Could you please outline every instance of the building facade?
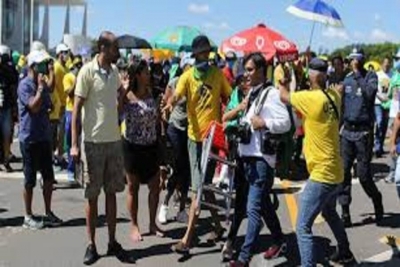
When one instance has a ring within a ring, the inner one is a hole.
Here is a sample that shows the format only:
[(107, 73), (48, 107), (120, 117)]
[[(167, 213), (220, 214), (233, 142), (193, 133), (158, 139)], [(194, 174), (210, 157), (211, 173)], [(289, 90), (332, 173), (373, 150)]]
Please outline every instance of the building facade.
[[(70, 6), (78, 5), (85, 6), (84, 19), (82, 33), (86, 33), (87, 21), (86, 5), (84, 0), (0, 0), (0, 29), (1, 43), (9, 46), (12, 50), (16, 50), (26, 54), (29, 52), (31, 42), (34, 40), (41, 40), (48, 48), (49, 30), (50, 23), (49, 18), (50, 7), (57, 6), (66, 7), (66, 16), (64, 24), (65, 29), (64, 34), (69, 34)], [(44, 7), (44, 17), (42, 25), (39, 25), (39, 10)], [(61, 21), (56, 21), (53, 23), (64, 23)]]

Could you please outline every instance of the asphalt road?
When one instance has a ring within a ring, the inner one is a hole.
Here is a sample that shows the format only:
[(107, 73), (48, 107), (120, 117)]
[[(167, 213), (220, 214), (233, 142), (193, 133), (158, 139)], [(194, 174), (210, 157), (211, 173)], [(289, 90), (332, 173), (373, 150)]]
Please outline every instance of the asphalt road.
[[(54, 194), (53, 211), (66, 222), (60, 228), (50, 228), (38, 231), (25, 230), (21, 227), (23, 220), (22, 181), (21, 164), (17, 163), (12, 166), (19, 171), (9, 174), (0, 172), (0, 266), (83, 266), (82, 262), (87, 240), (85, 231), (84, 208), (85, 202), (82, 189), (57, 189)], [(144, 236), (144, 241), (140, 243), (132, 243), (129, 238), (130, 223), (125, 203), (126, 193), (121, 193), (118, 197), (118, 215), (117, 238), (129, 254), (137, 266), (189, 266), (194, 267), (221, 266), (220, 253), (222, 243), (211, 245), (205, 244), (205, 237), (210, 228), (208, 211), (203, 212), (197, 232), (201, 242), (192, 250), (190, 255), (184, 257), (172, 253), (169, 247), (185, 234), (186, 226), (172, 221), (176, 211), (172, 206), (170, 210), (171, 222), (163, 227), (166, 231), (168, 237), (162, 238)], [(386, 215), (382, 227), (377, 227), (370, 218), (374, 208), (355, 178), (353, 189), (352, 215), (355, 226), (348, 231), (352, 249), (361, 266), (400, 266), (397, 247), (392, 249), (382, 241), (386, 235), (400, 236), (398, 229), (400, 222), (399, 203), (394, 184), (387, 184), (382, 180), (376, 181), (383, 194)], [(257, 253), (250, 266), (299, 266), (298, 253), (294, 230), (298, 207), (298, 197), (305, 182), (277, 182), (275, 187), (279, 195), (280, 205), (278, 214), (290, 245), (286, 256), (272, 261), (263, 260), (261, 254), (268, 246), (270, 240), (268, 231), (264, 226), (257, 245)], [(334, 239), (323, 219), (318, 218), (314, 227), (321, 260), (334, 244)], [(139, 204), (139, 223), (143, 233), (148, 231), (147, 187), (143, 186), (140, 191)], [(105, 255), (107, 242), (107, 228), (102, 215), (99, 221), (97, 236), (99, 253)], [(124, 264), (112, 257), (103, 257), (93, 266), (127, 266), (132, 264)], [(43, 214), (43, 203), (39, 186), (34, 193), (34, 213)], [(387, 170), (384, 165), (386, 159), (375, 160), (375, 170), (382, 173), (376, 175), (382, 178)], [(243, 243), (243, 236), (246, 230), (246, 221), (240, 229), (239, 244)], [(99, 206), (99, 214), (104, 214), (104, 197), (100, 197)], [(62, 182), (66, 177), (65, 173), (57, 172), (56, 177)], [(19, 152), (17, 146), (13, 150)]]

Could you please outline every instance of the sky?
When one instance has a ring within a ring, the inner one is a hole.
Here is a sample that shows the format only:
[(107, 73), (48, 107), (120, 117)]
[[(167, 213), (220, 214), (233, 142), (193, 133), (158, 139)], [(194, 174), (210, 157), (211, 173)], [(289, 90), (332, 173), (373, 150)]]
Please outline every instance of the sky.
[[(169, 0), (88, 0), (88, 36), (97, 37), (102, 30), (110, 30), (117, 34), (129, 34), (138, 36), (149, 40), (168, 27), (180, 25), (196, 26), (219, 45), (225, 39), (240, 31), (262, 23), (276, 30), (292, 41), (296, 43), (301, 50), (305, 49), (309, 42), (313, 22), (292, 16), (285, 9), (296, 1), (292, 0)], [(315, 51), (331, 51), (336, 48), (353, 43), (378, 43), (387, 41), (400, 43), (400, 25), (399, 21), (400, 9), (400, 0), (325, 0), (335, 7), (344, 22), (345, 29), (331, 28), (321, 24), (316, 25), (312, 46)], [(50, 47), (55, 46), (62, 36), (65, 16), (65, 8), (51, 8), (50, 19)], [(82, 25), (83, 8), (72, 8), (71, 33), (80, 34)]]

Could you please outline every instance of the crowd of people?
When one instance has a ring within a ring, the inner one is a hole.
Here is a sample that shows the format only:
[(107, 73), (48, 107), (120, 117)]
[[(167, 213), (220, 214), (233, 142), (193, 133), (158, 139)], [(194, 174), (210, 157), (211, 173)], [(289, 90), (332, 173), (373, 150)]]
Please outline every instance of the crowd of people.
[[(31, 229), (62, 225), (63, 221), (54, 214), (51, 203), (55, 180), (54, 165), (67, 170), (69, 182), (75, 185), (78, 175), (77, 166), (82, 170), (86, 203), (86, 225), (88, 241), (83, 263), (90, 265), (99, 259), (96, 243), (96, 223), (98, 215), (98, 196), (104, 190), (109, 238), (107, 254), (124, 258), (124, 250), (116, 239), (117, 194), (126, 190), (126, 199), (131, 221), (131, 238), (135, 243), (143, 240), (138, 222), (139, 190), (141, 185), (148, 185), (149, 233), (163, 238), (164, 233), (158, 225), (168, 223), (170, 201), (174, 195), (179, 207), (176, 220), (187, 225), (186, 234), (171, 249), (176, 253), (188, 253), (195, 243), (195, 228), (200, 214), (197, 199), (202, 179), (202, 163), (203, 141), (212, 122), (223, 124), (229, 149), (227, 157), (236, 162), (235, 178), (231, 181), (223, 176), (223, 168), (212, 161), (208, 164), (205, 183), (225, 183), (234, 183), (235, 203), (228, 236), (221, 253), (230, 267), (249, 266), (263, 220), (271, 233), (271, 245), (264, 254), (265, 259), (272, 259), (286, 253), (287, 243), (271, 195), (275, 177), (288, 179), (292, 169), (305, 159), (309, 178), (301, 195), (296, 231), (302, 266), (316, 266), (312, 226), (320, 212), (337, 238), (337, 251), (328, 258), (335, 263), (347, 264), (355, 261), (345, 229), (352, 226), (351, 213), (351, 182), (354, 175), (358, 177), (362, 187), (372, 202), (377, 226), (382, 221), (384, 214), (382, 195), (375, 184), (371, 168), (372, 156), (381, 157), (384, 153), (384, 141), (390, 128), (391, 171), (385, 182), (400, 184), (400, 171), (398, 165), (400, 118), (399, 108), (400, 68), (400, 52), (392, 58), (383, 58), (381, 71), (364, 68), (365, 54), (358, 47), (347, 57), (320, 58), (308, 51), (300, 55), (296, 61), (271, 63), (260, 53), (256, 52), (239, 57), (233, 52), (226, 53), (223, 58), (209, 58), (212, 48), (207, 37), (200, 35), (193, 40), (192, 54), (162, 62), (132, 57), (126, 59), (120, 56), (116, 35), (104, 31), (97, 40), (97, 53), (90, 61), (72, 53), (68, 46), (62, 43), (57, 46), (55, 58), (50, 56), (43, 44), (34, 42), (28, 55), (14, 59), (8, 47), (0, 46), (0, 112), (2, 159), (6, 171), (13, 171), (10, 165), (14, 125), (18, 123), (18, 133), (23, 164), (25, 217), (23, 227)], [(42, 177), (45, 215), (43, 220), (38, 219), (32, 212), (33, 191), (38, 171)], [(213, 229), (206, 239), (211, 242), (221, 241), (226, 230), (220, 224), (217, 210), (210, 208)], [(248, 221), (244, 242), (236, 253), (238, 232), (241, 222), (247, 217)], [(204, 198), (216, 204), (215, 193), (204, 191)], [(159, 208), (161, 190), (167, 191)], [(336, 210), (337, 202), (342, 207), (341, 217)], [(186, 211), (188, 201), (191, 207)]]

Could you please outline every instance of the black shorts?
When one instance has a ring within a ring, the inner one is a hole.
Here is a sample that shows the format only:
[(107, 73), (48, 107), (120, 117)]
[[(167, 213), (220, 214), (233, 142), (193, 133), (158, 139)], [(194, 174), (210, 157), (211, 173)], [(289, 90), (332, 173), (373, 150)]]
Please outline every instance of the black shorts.
[(139, 179), (140, 183), (145, 184), (149, 183), (152, 178), (159, 172), (160, 164), (158, 146), (157, 144), (147, 146), (141, 145), (133, 144), (123, 138), (123, 145), (124, 163), (125, 171), (129, 174), (133, 174)]
[(29, 143), (21, 142), (20, 146), (23, 162), (23, 170), (25, 179), (24, 184), (26, 188), (32, 188), (36, 186), (36, 182), (37, 172), (40, 172), (43, 179), (43, 181), (54, 181), (55, 179), (53, 167), (52, 148), (51, 141), (47, 142), (41, 142)]

